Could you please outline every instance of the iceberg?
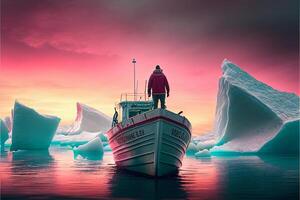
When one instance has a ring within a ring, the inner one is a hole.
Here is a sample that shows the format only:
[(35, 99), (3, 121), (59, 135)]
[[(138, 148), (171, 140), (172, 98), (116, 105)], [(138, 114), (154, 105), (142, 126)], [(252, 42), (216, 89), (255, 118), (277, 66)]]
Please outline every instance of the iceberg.
[(1, 148), (1, 152), (4, 151), (4, 145), (6, 141), (9, 137), (9, 131), (4, 122), (1, 118), (0, 121), (0, 136), (1, 142), (0, 140), (1, 144), (0, 142)]
[(198, 151), (200, 152), (195, 153), (195, 155), (197, 158), (204, 157), (210, 157), (211, 155), (209, 150), (205, 149), (203, 150)]
[(102, 159), (104, 152), (103, 145), (101, 140), (98, 136), (87, 143), (74, 148), (73, 150), (74, 152), (74, 156), (75, 158), (79, 155), (83, 157), (83, 158), (92, 159)]
[(200, 135), (194, 136), (192, 137), (192, 141), (198, 143), (200, 141), (207, 141), (211, 140), (212, 141), (216, 139), (215, 134), (216, 133), (211, 132), (207, 132), (205, 133), (204, 133)]
[(113, 118), (111, 118), (105, 114), (95, 109), (81, 103), (77, 103), (77, 114), (76, 118), (74, 122), (71, 126), (67, 127), (59, 127), (57, 134), (71, 135), (75, 135), (79, 134), (83, 132), (105, 132), (111, 127), (112, 119)]
[(104, 149), (105, 153), (107, 151), (112, 151), (112, 150), (109, 144), (105, 145), (104, 144)]
[(198, 152), (197, 146), (194, 142), (190, 142), (190, 143), (186, 151), (186, 154), (189, 155), (193, 155), (197, 152)]
[(12, 131), (12, 122), (10, 117), (8, 116), (4, 118), (4, 124), (5, 124), (7, 128), (9, 133)]
[(93, 139), (99, 135), (103, 135), (102, 134), (101, 132), (88, 132), (84, 131), (79, 134), (75, 135), (68, 135), (56, 134), (54, 137), (52, 141), (52, 144), (64, 146), (68, 145), (73, 146), (78, 146), (86, 143)]
[(239, 67), (227, 60), (225, 60), (222, 65), (223, 74), (219, 81), (219, 87), (217, 99), (217, 104), (214, 129), (216, 144), (210, 150), (211, 154), (226, 153), (244, 153), (283, 154), (299, 154), (299, 101), (299, 96), (292, 93), (281, 92), (257, 80)]
[(196, 146), (198, 151), (199, 151), (212, 148), (215, 144), (215, 140), (208, 140), (204, 141), (199, 141)]
[(58, 117), (46, 115), (42, 115), (38, 113), (34, 110), (19, 103), (20, 102), (15, 102), (13, 113), (12, 139), (12, 143), (10, 149), (11, 151), (22, 150), (31, 150), (44, 149), (48, 149), (52, 140), (56, 130), (60, 121)]
[(192, 140), (196, 145), (197, 152), (198, 151), (200, 151), (205, 149), (209, 149), (213, 147), (216, 143), (216, 138), (214, 133), (213, 132), (209, 132), (192, 138)]

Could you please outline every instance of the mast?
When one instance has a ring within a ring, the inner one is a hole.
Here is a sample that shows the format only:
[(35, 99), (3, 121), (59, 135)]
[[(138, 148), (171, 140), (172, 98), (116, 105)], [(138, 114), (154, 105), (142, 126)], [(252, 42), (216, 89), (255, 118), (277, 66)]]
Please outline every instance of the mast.
[[(136, 94), (139, 94), (138, 93), (138, 79), (136, 82)], [(137, 95), (137, 96), (138, 96), (139, 95)]]
[(134, 57), (132, 61), (132, 62), (134, 66), (134, 101), (136, 101), (136, 88), (135, 83), (136, 85), (136, 78), (135, 69), (135, 65), (136, 61)]

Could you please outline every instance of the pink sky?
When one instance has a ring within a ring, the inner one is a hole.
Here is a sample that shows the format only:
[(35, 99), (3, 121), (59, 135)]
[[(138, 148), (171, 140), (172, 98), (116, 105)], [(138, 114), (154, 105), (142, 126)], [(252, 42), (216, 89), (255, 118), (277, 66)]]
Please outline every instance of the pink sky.
[[(133, 76), (132, 57), (137, 59), (137, 78), (139, 82), (139, 92), (143, 92), (145, 80), (149, 78), (156, 64), (160, 64), (170, 83), (171, 92), (167, 102), (168, 109), (177, 112), (182, 110), (193, 124), (193, 133), (197, 134), (211, 130), (213, 123), (218, 85), (218, 80), (222, 73), (220, 66), (224, 58), (231, 60), (258, 79), (280, 90), (299, 94), (298, 85), (298, 53), (291, 40), (293, 35), (287, 35), (288, 40), (280, 37), (285, 33), (285, 23), (294, 24), (294, 19), (290, 11), (281, 13), (280, 18), (287, 21), (277, 21), (280, 16), (265, 16), (265, 10), (249, 4), (250, 8), (222, 5), (215, 7), (209, 4), (196, 5), (179, 3), (173, 5), (169, 0), (163, 3), (143, 1), (134, 4), (130, 1), (71, 1), (49, 1), (45, 0), (33, 1), (3, 0), (1, 4), (1, 31), (0, 112), (1, 119), (9, 114), (15, 99), (44, 113), (56, 115), (62, 118), (62, 124), (69, 124), (75, 119), (76, 109), (76, 102), (81, 102), (112, 115), (114, 106), (123, 92), (132, 92)], [(266, 30), (258, 26), (252, 26), (251, 20), (265, 28), (268, 19), (273, 26), (273, 20), (279, 24)], [(262, 21), (251, 18), (253, 12), (257, 12), (255, 16), (266, 20)], [(226, 12), (221, 8), (226, 6)], [(238, 20), (245, 20), (242, 24)], [(233, 15), (232, 10), (237, 11)], [(246, 29), (245, 23), (249, 24)]]

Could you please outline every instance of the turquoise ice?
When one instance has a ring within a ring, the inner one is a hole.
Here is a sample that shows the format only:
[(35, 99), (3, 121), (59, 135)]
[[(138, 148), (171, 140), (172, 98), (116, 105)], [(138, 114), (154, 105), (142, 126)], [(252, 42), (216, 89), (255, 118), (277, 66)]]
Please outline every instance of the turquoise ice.
[(194, 142), (201, 144), (199, 148), (208, 144), (210, 151), (213, 155), (228, 153), (244, 153), (267, 154), (299, 154), (299, 98), (296, 94), (279, 91), (257, 80), (239, 67), (226, 59), (222, 65), (223, 74), (219, 81), (219, 87), (217, 99), (217, 104), (214, 129), (212, 132), (194, 139)]
[(46, 115), (42, 115), (30, 108), (23, 105), (18, 102), (15, 102), (13, 114), (12, 142), (11, 147), (11, 151), (22, 150), (28, 150), (47, 149), (49, 147), (54, 135), (60, 121), (58, 117)]
[(101, 140), (99, 136), (96, 137), (87, 143), (74, 148), (74, 150), (73, 148), (75, 158), (79, 155), (84, 158), (91, 159), (102, 159), (104, 152), (103, 145)]
[(8, 129), (5, 124), (3, 120), (1, 118), (0, 120), (0, 132), (1, 142), (0, 140), (1, 144), (0, 142), (1, 147), (1, 151), (4, 151), (4, 144), (9, 137), (8, 131), (9, 133)]

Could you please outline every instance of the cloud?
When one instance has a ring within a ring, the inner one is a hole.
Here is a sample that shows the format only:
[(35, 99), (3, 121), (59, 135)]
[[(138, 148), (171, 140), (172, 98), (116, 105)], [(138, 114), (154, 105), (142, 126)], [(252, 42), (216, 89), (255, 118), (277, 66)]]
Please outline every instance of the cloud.
[(275, 53), (294, 53), (298, 48), (298, 1), (294, 0), (288, 2), (280, 1), (263, 0), (258, 2), (251, 1), (243, 2), (235, 0), (226, 3), (218, 1), (178, 1), (174, 0), (160, 1), (134, 1), (130, 0), (122, 1), (102, 1), (92, 0), (88, 1), (78, 0), (74, 1), (56, 0), (29, 0), (25, 2), (21, 0), (3, 0), (2, 3), (4, 35), (8, 35), (33, 47), (39, 47), (47, 44), (59, 49), (71, 51), (91, 53), (108, 52), (120, 50), (116, 47), (109, 48), (112, 44), (129, 45), (131, 40), (135, 41), (138, 38), (150, 39), (154, 36), (175, 36), (178, 42), (184, 41), (192, 44), (201, 37), (213, 40), (228, 40), (242, 43), (246, 40), (258, 40)]

